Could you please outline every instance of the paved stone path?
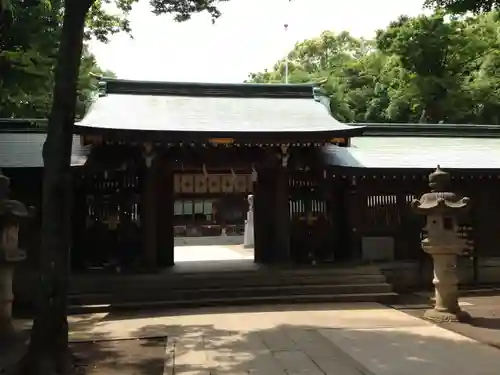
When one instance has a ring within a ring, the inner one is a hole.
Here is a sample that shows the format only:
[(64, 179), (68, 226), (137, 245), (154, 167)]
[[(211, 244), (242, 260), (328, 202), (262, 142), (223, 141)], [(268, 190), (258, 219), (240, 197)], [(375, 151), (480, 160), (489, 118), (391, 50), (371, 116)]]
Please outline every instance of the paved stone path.
[[(353, 304), (333, 304), (203, 309), (191, 310), (187, 312), (158, 312), (149, 316), (102, 314), (71, 318), (71, 339), (73, 343), (104, 340), (120, 340), (157, 338), (166, 340), (162, 350), (163, 370), (161, 375), (238, 375), (243, 374), (262, 375), (363, 375), (455, 375), (496, 375), (500, 366), (500, 352), (496, 349), (396, 310), (372, 303), (357, 303)], [(121, 371), (122, 375), (142, 374), (136, 365), (134, 372)], [(149, 358), (146, 363), (157, 360)]]
[(176, 263), (194, 261), (211, 261), (230, 260), (253, 259), (253, 251), (249, 251), (245, 252), (238, 249), (238, 248), (243, 246), (231, 245), (224, 246), (216, 245), (211, 245), (209, 246), (176, 246), (174, 249), (174, 258)]

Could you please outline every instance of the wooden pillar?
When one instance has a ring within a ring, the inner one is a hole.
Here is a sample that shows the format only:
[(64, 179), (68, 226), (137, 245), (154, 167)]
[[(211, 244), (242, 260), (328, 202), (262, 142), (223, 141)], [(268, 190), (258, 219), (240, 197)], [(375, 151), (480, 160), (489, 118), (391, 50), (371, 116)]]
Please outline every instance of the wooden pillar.
[(289, 180), (290, 176), (288, 166), (288, 161), (290, 157), (289, 149), (288, 145), (281, 145), (275, 157), (276, 157), (272, 174), (274, 178), (274, 220), (276, 227), (274, 241), (274, 262), (282, 264), (289, 263), (292, 259), (292, 255), (290, 249), (290, 231), (291, 227), (290, 212), (290, 193)]
[(319, 178), (318, 188), (321, 193), (320, 197), (324, 200), (325, 204), (323, 216), (320, 220), (321, 235), (322, 239), (321, 247), (322, 261), (334, 259), (336, 250), (340, 247), (340, 239), (339, 226), (340, 222), (339, 217), (339, 209), (338, 198), (339, 190), (337, 186), (334, 182), (332, 170), (326, 166), (322, 166), (320, 171), (321, 175)]
[(275, 180), (274, 193), (275, 206), (274, 215), (274, 221), (276, 226), (274, 244), (275, 255), (273, 259), (275, 263), (288, 263), (291, 261), (290, 240), (290, 232), (291, 224), (290, 215), (289, 182), (289, 172), (287, 166), (288, 156), (287, 151), (283, 148), (280, 162), (274, 169), (274, 176)]
[(355, 224), (352, 205), (354, 200), (353, 198), (351, 186), (351, 181), (342, 176), (345, 171), (340, 170), (336, 172), (336, 177), (332, 189), (334, 196), (333, 195), (332, 229), (335, 233), (335, 241), (333, 245), (334, 256), (334, 260), (340, 262), (349, 261), (353, 258), (351, 242), (353, 235), (352, 229)]
[(362, 243), (364, 216), (366, 212), (367, 198), (366, 192), (363, 188), (364, 184), (360, 187), (356, 174), (346, 173), (346, 178), (349, 180), (347, 196), (348, 205), (347, 210), (349, 230), (349, 248), (351, 249), (350, 260), (359, 261), (362, 259)]
[(157, 188), (156, 192), (157, 208), (157, 229), (156, 233), (157, 241), (156, 245), (157, 249), (158, 266), (163, 267), (170, 267), (174, 265), (174, 242), (173, 219), (174, 192), (173, 185), (173, 171), (167, 160), (161, 159), (159, 168)]
[[(87, 241), (86, 242), (87, 228), (87, 206), (85, 186), (83, 184), (83, 177), (81, 174), (81, 168), (75, 173), (73, 175), (73, 206), (71, 219), (72, 221), (72, 240), (70, 250), (70, 254), (71, 266), (70, 271), (84, 269), (85, 261), (85, 252), (89, 250), (85, 248)], [(29, 257), (34, 254), (30, 245), (28, 252)], [(27, 225), (32, 228), (31, 220)], [(38, 212), (34, 214), (38, 217)]]
[(257, 179), (254, 183), (254, 235), (255, 239), (254, 250), (254, 262), (264, 264), (271, 263), (273, 259), (274, 238), (275, 226), (273, 215), (271, 213), (274, 209), (274, 181), (272, 173), (272, 169), (261, 166), (257, 170)]
[(156, 224), (156, 187), (157, 177), (156, 173), (158, 169), (158, 160), (152, 155), (144, 155), (145, 165), (142, 182), (141, 219), (142, 236), (143, 244), (142, 252), (144, 264), (148, 270), (154, 270), (157, 266), (157, 249), (156, 245), (157, 241), (156, 235), (157, 231)]

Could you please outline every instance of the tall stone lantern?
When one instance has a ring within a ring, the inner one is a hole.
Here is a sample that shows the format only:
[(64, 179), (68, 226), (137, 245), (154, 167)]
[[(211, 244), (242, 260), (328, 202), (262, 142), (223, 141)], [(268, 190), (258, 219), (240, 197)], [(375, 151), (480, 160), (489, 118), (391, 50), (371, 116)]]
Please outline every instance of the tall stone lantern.
[(28, 211), (25, 205), (18, 201), (8, 199), (10, 180), (0, 172), (0, 338), (4, 338), (13, 333), (12, 318), (12, 311), (13, 293), (12, 286), (14, 267), (17, 262), (23, 261), (26, 257), (26, 252), (18, 248), (18, 243), (19, 223), (22, 218), (28, 217)]
[(471, 318), (469, 314), (461, 309), (458, 302), (457, 256), (464, 254), (467, 246), (465, 240), (461, 237), (457, 217), (467, 212), (470, 207), (470, 199), (449, 191), (450, 175), (439, 167), (429, 175), (429, 185), (432, 192), (423, 194), (419, 200), (412, 201), (412, 208), (416, 214), (426, 216), (425, 237), (422, 241), (422, 247), (425, 252), (431, 255), (433, 261), (434, 273), (433, 283), (435, 287), (435, 307), (425, 312), (424, 317), (437, 322), (467, 321)]

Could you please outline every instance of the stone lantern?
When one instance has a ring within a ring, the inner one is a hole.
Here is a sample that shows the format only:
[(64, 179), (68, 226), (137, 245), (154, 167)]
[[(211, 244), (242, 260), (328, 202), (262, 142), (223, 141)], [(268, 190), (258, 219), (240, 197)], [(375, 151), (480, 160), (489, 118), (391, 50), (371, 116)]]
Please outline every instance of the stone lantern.
[(12, 287), (14, 267), (17, 262), (23, 261), (26, 257), (26, 252), (18, 248), (18, 243), (19, 223), (22, 218), (28, 217), (28, 211), (25, 205), (18, 201), (8, 199), (10, 180), (0, 173), (0, 338), (8, 336), (13, 333), (12, 318), (12, 310), (13, 294)]
[(415, 213), (426, 216), (426, 225), (424, 229), (426, 233), (426, 238), (422, 240), (422, 247), (425, 252), (431, 255), (433, 261), (434, 273), (433, 283), (435, 287), (435, 307), (425, 312), (424, 317), (437, 322), (467, 321), (471, 318), (469, 314), (461, 309), (458, 302), (457, 256), (466, 253), (466, 241), (461, 237), (457, 217), (465, 213), (470, 207), (470, 199), (456, 194), (447, 190), (451, 176), (439, 167), (429, 175), (429, 185), (432, 192), (423, 194), (421, 198), (412, 202), (412, 207)]

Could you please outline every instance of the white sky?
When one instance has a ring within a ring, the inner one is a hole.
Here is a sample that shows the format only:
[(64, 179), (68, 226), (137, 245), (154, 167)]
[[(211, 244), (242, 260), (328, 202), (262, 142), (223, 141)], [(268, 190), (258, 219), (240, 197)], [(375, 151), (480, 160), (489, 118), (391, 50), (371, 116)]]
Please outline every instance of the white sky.
[[(133, 39), (126, 35), (117, 35), (106, 45), (95, 42), (90, 46), (102, 68), (114, 71), (119, 78), (164, 81), (236, 82), (244, 81), (250, 72), (258, 72), (270, 67), (292, 49), (296, 42), (317, 36), (324, 30), (342, 31), (346, 30), (356, 37), (373, 37), (375, 30), (385, 27), (402, 14), (413, 16), (422, 12), (423, 0), (294, 0), (290, 3), (286, 0), (232, 0), (220, 6), (223, 15), (213, 26), (208, 15), (197, 15), (185, 23), (176, 23), (168, 16), (155, 16), (150, 13), (148, 0), (141, 0), (135, 7), (130, 17), (133, 34)], [(284, 32), (284, 23), (289, 23), (288, 33)]]

